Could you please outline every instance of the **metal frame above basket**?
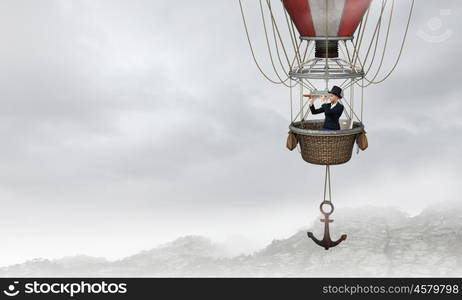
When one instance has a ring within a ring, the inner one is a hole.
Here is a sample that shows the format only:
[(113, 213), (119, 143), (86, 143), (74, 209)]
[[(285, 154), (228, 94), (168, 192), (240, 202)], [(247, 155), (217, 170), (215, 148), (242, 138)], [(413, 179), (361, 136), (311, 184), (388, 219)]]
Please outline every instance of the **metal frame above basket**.
[(289, 74), (292, 78), (303, 79), (337, 79), (360, 78), (364, 77), (364, 73), (359, 66), (352, 66), (350, 62), (340, 58), (327, 58), (327, 68), (326, 65), (326, 58), (314, 58), (308, 60), (300, 67), (292, 70)]

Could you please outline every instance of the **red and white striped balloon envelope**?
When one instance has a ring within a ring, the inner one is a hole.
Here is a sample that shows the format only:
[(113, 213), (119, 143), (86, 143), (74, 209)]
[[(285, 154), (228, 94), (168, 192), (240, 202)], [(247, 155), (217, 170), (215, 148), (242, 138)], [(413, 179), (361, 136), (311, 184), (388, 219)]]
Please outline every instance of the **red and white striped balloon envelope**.
[(310, 38), (316, 38), (329, 37), (334, 39), (339, 38), (345, 38), (352, 37), (365, 13), (373, 0), (283, 0), (284, 5), (299, 32), (301, 37)]

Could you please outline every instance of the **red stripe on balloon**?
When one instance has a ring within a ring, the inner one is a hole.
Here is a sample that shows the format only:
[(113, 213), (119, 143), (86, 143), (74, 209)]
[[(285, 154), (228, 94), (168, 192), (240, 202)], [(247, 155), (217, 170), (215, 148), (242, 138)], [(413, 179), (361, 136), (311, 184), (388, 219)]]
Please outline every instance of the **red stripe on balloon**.
[(301, 36), (316, 36), (315, 32), (309, 4), (307, 0), (283, 0), (283, 3), (292, 20), (293, 20)]
[(362, 17), (363, 17), (370, 5), (372, 0), (346, 0), (343, 13), (342, 18), (339, 29), (338, 36), (352, 36), (356, 30)]

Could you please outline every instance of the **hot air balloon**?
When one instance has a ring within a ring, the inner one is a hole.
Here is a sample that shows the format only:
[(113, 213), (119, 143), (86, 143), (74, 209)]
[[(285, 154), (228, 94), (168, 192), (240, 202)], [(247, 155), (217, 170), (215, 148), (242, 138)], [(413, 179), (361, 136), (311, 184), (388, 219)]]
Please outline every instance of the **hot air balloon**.
[[(290, 150), (299, 147), (302, 158), (307, 163), (325, 166), (324, 198), (320, 205), (320, 210), (323, 215), (324, 235), (322, 240), (317, 239), (311, 231), (306, 234), (316, 243), (327, 250), (339, 244), (348, 237), (345, 233), (335, 241), (331, 239), (329, 225), (333, 221), (330, 217), (334, 210), (331, 194), (331, 177), (330, 166), (344, 164), (351, 160), (355, 142), (362, 151), (367, 147), (367, 139), (365, 133), (363, 116), (364, 106), (364, 88), (380, 83), (388, 78), (396, 68), (403, 52), (415, 0), (409, 0), (409, 10), (401, 44), (394, 64), (385, 72), (384, 56), (388, 53), (387, 49), (392, 21), (395, 14), (395, 0), (374, 1), (368, 0), (282, 0), (275, 6), (271, 0), (259, 0), (257, 8), (260, 15), (271, 67), (275, 74), (275, 79), (267, 74), (258, 60), (251, 37), (242, 0), (238, 0), (246, 35), (253, 59), (262, 75), (274, 84), (284, 85), (290, 89), (290, 129), (287, 145)], [(310, 119), (309, 98), (329, 94), (329, 86), (336, 84), (344, 91), (340, 101), (345, 107), (340, 123), (340, 130), (321, 130), (324, 120)], [(298, 93), (299, 101), (294, 101), (294, 96)], [(383, 45), (383, 50), (378, 49), (378, 45)], [(281, 20), (286, 24), (281, 26)]]

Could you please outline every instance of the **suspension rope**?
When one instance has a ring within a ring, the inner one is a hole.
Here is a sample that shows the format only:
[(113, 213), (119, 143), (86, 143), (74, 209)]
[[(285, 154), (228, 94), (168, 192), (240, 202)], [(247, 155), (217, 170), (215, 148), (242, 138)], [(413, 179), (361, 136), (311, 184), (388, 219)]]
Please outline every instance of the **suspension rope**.
[[(279, 51), (279, 48), (276, 36), (276, 31), (275, 29), (277, 26), (275, 19), (271, 18), (272, 30), (276, 51), (278, 58), (279, 62), (284, 73), (287, 76), (283, 81), (280, 77), (276, 69), (272, 55), (269, 42), (264, 14), (262, 5), (261, 0), (260, 1), (260, 8), (264, 27), (265, 35), (266, 40), (271, 62), (273, 67), (273, 69), (278, 77), (285, 86), (290, 88), (293, 86), (285, 84), (290, 77), (289, 73), (285, 70), (285, 66), (282, 62)], [(292, 62), (289, 66), (289, 70), (291, 70), (292, 69), (296, 59), (295, 55), (292, 61)], [(272, 11), (271, 4), (269, 0), (266, 1), (270, 14)], [(301, 40), (297, 47), (300, 49), (302, 42)], [(298, 84), (294, 84), (294, 86), (296, 85)], [(284, 48), (283, 44), (282, 45)]]
[[(273, 31), (273, 36), (275, 44), (276, 51), (279, 62), (286, 76), (290, 77), (289, 71), (293, 70), (293, 67), (296, 61), (296, 57), (294, 54), (294, 58), (292, 60), (292, 65), (291, 63), (290, 68), (288, 72), (283, 68), (285, 68), (280, 56), (279, 47), (277, 42), (275, 29), (274, 28), (275, 24), (273, 21), (273, 28), (272, 33)], [(308, 42), (305, 47), (305, 56), (307, 52), (309, 47), (309, 42)], [(295, 87), (298, 83), (297, 81), (290, 87)], [(300, 49), (303, 41), (300, 41), (299, 46)]]
[(306, 120), (310, 112), (310, 111), (308, 108), (306, 112), (304, 115), (303, 119)]
[[(344, 52), (346, 51), (343, 50), (342, 43), (339, 43), (339, 47), (341, 54), (342, 52), (343, 57), (350, 65), (351, 70), (354, 71), (355, 69), (351, 61), (351, 59), (348, 51)], [(340, 41), (344, 43), (345, 45), (345, 41)], [(344, 84), (346, 80), (342, 83), (343, 84)]]
[[(296, 42), (296, 35), (294, 27), (292, 20), (289, 21), (288, 15), (285, 7), (283, 2), (281, 0), (282, 10), (283, 10), (287, 25), (288, 25), (288, 29), (291, 40), (294, 47), (294, 50), (296, 54), (297, 59), (298, 57), (299, 67), (302, 62), (299, 50), (296, 46), (295, 48)], [(272, 11), (270, 3), (270, 0), (267, 0), (270, 11)]]
[(299, 68), (303, 62), (302, 62), (300, 54), (298, 50), (295, 46), (296, 42), (295, 43), (296, 39), (294, 39), (294, 33), (292, 33), (292, 29), (293, 29), (289, 22), (288, 17), (285, 11), (284, 9), (284, 11), (286, 20), (288, 27), (289, 33), (295, 53), (295, 54), (297, 58)]
[[(365, 123), (363, 122), (364, 118), (364, 112), (363, 114), (364, 108), (364, 87), (361, 87), (361, 120), (360, 118), (361, 123)], [(363, 77), (362, 84), (363, 85), (364, 83), (364, 79)]]
[[(289, 18), (286, 10), (284, 6), (283, 9), (287, 24), (288, 24), (289, 33), (291, 37), (292, 42), (294, 46), (294, 51), (295, 51), (299, 61), (299, 67), (303, 62), (301, 58), (301, 56), (298, 50), (295, 46), (296, 42), (296, 35), (294, 25), (292, 20), (290, 19)], [(282, 0), (281, 3), (282, 5)]]
[[(383, 14), (385, 10), (388, 0), (382, 0), (382, 5), (380, 15), (375, 28), (374, 33), (368, 48), (364, 61), (362, 65), (363, 70), (366, 63), (375, 38), (381, 25)], [(358, 55), (359, 53), (359, 48), (358, 50)]]
[[(254, 62), (261, 74), (269, 81), (274, 84), (282, 84), (289, 87), (286, 83), (287, 79), (278, 81), (271, 79), (263, 70), (257, 60), (254, 49), (252, 45), (244, 11), (241, 0), (239, 0), (239, 4), (242, 18), (246, 34), (247, 39), (251, 52)], [(273, 14), (272, 16), (272, 23), (275, 29), (278, 33), (278, 36), (281, 43), (281, 46), (285, 55), (287, 61), (290, 69), (295, 61), (295, 56), (292, 63), (290, 63), (282, 39), (280, 35)], [(277, 46), (278, 58), (284, 72), (289, 77), (288, 73), (285, 70), (279, 55), (279, 49)], [(275, 40), (276, 46), (278, 41)], [(275, 67), (273, 63), (273, 68)], [(301, 41), (299, 45), (301, 45)], [(266, 36), (266, 31), (265, 34)]]
[[(391, 26), (393, 17), (394, 7), (395, 0), (393, 0), (392, 3), (390, 14), (387, 31), (383, 49), (382, 54), (381, 60), (374, 76), (369, 82), (372, 81), (374, 81), (380, 72), (381, 68), (382, 68), (386, 51), (388, 43)], [(366, 77), (370, 70), (372, 66), (372, 62), (369, 69), (366, 73), (365, 76)], [(374, 55), (375, 57), (375, 52)]]
[(302, 85), (309, 90), (317, 90), (316, 87), (312, 86), (314, 85), (312, 84), (307, 80), (306, 79), (306, 83), (304, 82), (302, 78), (299, 79), (299, 80), (292, 78), (295, 80), (297, 80), (298, 84), (301, 84)]
[[(354, 100), (355, 94), (354, 87), (356, 86), (352, 85), (350, 88), (350, 100), (351, 104), (350, 111), (351, 116), (350, 120), (349, 129), (352, 129), (353, 127), (353, 118)], [(352, 81), (355, 79), (351, 79)]]
[[(354, 36), (353, 35), (353, 39), (355, 39), (355, 48), (357, 44), (362, 34), (363, 36), (362, 30), (363, 32), (363, 24), (365, 23), (364, 18), (362, 18), (359, 25), (358, 32), (356, 36), (356, 40)], [(368, 7), (366, 14), (366, 22), (368, 17), (370, 7), (369, 9)], [(345, 45), (345, 40), (343, 40), (343, 41)]]
[[(278, 71), (275, 66), (269, 40), (268, 35), (265, 16), (262, 3), (262, 0), (259, 0), (260, 11), (264, 30), (266, 43), (272, 67), (276, 75), (280, 81), (280, 82), (285, 84), (288, 88), (289, 86), (285, 83), (288, 81), (289, 77), (288, 75), (285, 79), (282, 79)], [(273, 21), (272, 24), (274, 24)]]
[[(307, 57), (309, 45), (312, 44), (311, 41), (307, 41), (307, 45), (305, 49), (303, 58), (303, 62), (305, 62)], [(311, 53), (311, 52), (314, 48), (314, 44), (310, 51), (310, 55)]]
[[(361, 68), (362, 72), (364, 72), (364, 66), (366, 62), (370, 52), (370, 51), (375, 39), (376, 41), (376, 46), (378, 42), (378, 36), (377, 34), (378, 30), (381, 26), (382, 18), (383, 14), (387, 1), (388, 0), (382, 0), (381, 12), (375, 28), (373, 36), (369, 45), (364, 63), (363, 64), (359, 58), (359, 51), (361, 47), (364, 36), (365, 28), (368, 20), (370, 8), (367, 11), (362, 33), (357, 35), (362, 35), (359, 39), (359, 46), (357, 46), (358, 42), (358, 37), (355, 42), (351, 41), (353, 45), (353, 54), (354, 60), (352, 64), (352, 70), (356, 70), (356, 61), (359, 61)], [(343, 89), (345, 89), (356, 83), (353, 81), (345, 86), (348, 80), (345, 80), (340, 87)], [(347, 53), (349, 53), (348, 48), (344, 42)], [(374, 60), (376, 51), (374, 51), (374, 58), (372, 59), (372, 63)], [(362, 21), (361, 24), (362, 26)], [(377, 40), (376, 38), (377, 35)]]
[(348, 120), (352, 119), (348, 113), (347, 110), (344, 110), (345, 116), (346, 114), (347, 119), (350, 119)]
[[(303, 68), (304, 65), (306, 60), (307, 56), (308, 55), (309, 58), (311, 55), (315, 48), (315, 44), (313, 43), (312, 43), (313, 45), (310, 50), (309, 55), (308, 54), (308, 48), (310, 41), (307, 42), (307, 48), (306, 46), (305, 51), (304, 53), (302, 66), (298, 67), (301, 68)], [(310, 88), (307, 88), (311, 90), (316, 90), (315, 86), (312, 84), (307, 80), (306, 81), (309, 86), (310, 84)], [(302, 81), (303, 83), (303, 79), (299, 79)]]
[[(300, 112), (292, 119), (292, 123), (300, 116), (301, 112)], [(305, 101), (305, 103), (303, 105), (303, 111), (304, 109), (309, 102), (310, 101)]]
[[(284, 72), (287, 77), (290, 77), (289, 73), (292, 69), (294, 65), (297, 58), (297, 54), (295, 54), (291, 64), (290, 64), (288, 72), (287, 70), (286, 72), (285, 67), (281, 60), (280, 55), (279, 48), (276, 36), (276, 31), (275, 29), (277, 26), (276, 22), (274, 18), (271, 18), (272, 22), (272, 29), (273, 37), (278, 58), (280, 64)], [(272, 8), (270, 0), (266, 0), (266, 3), (269, 11), (272, 16)], [(297, 53), (299, 53), (303, 40), (301, 40), (298, 44), (297, 48)], [(305, 55), (308, 49), (309, 43), (309, 42), (308, 42), (305, 48)], [(284, 47), (283, 43), (280, 44)], [(261, 0), (260, 0), (260, 4), (261, 4)]]
[[(272, 29), (273, 37), (277, 54), (278, 60), (284, 73), (287, 77), (290, 77), (289, 73), (293, 68), (294, 65), (296, 61), (296, 56), (294, 56), (294, 57), (288, 71), (285, 70), (285, 67), (281, 59), (279, 48), (276, 36), (275, 26), (275, 22), (272, 22)], [(298, 47), (300, 48), (302, 44), (302, 42), (301, 40)], [(305, 48), (305, 51), (307, 51), (308, 47), (308, 43)]]
[[(347, 100), (347, 99), (344, 98), (345, 101), (343, 101), (339, 99), (338, 101), (342, 104), (344, 104), (345, 103), (350, 110), (357, 119), (359, 121), (361, 120), (357, 115), (354, 110), (355, 109), (351, 109), (351, 107)], [(346, 111), (345, 109), (344, 111), (347, 115), (348, 116), (349, 116), (347, 112)], [(353, 119), (352, 116), (351, 119)]]
[[(353, 54), (352, 58), (353, 62), (352, 64), (355, 69), (356, 67), (356, 62), (359, 61), (362, 70), (364, 73), (364, 65), (359, 58), (359, 53), (362, 46), (363, 39), (364, 37), (365, 29), (368, 19), (370, 11), (370, 7), (369, 7), (366, 14), (365, 18), (364, 25), (362, 28), (361, 36), (360, 39), (359, 36), (359, 32), (357, 38), (355, 42), (351, 41), (351, 42), (353, 46)], [(374, 34), (369, 45), (365, 61), (367, 60), (367, 56), (368, 56), (379, 26), (381, 23), (382, 17), (386, 3), (387, 0), (382, 0), (381, 10), (380, 15), (375, 28), (374, 33)], [(348, 48), (345, 42), (345, 46), (348, 52)], [(358, 39), (359, 38), (359, 45), (358, 47)], [(362, 21), (361, 24), (362, 26)], [(376, 43), (378, 42), (377, 40)]]
[[(272, 20), (275, 26), (276, 31), (281, 44), (283, 50), (287, 59), (287, 51), (285, 50), (284, 43), (282, 39), (281, 35), (276, 22), (275, 19), (271, 6), (269, 6), (269, 8)], [(308, 80), (307, 83), (312, 87), (308, 87), (305, 83), (304, 85), (302, 78), (300, 81), (296, 81), (299, 83), (297, 84), (301, 84), (304, 86), (309, 89), (315, 89), (315, 88)], [(299, 45), (303, 42), (301, 41)], [(285, 7), (284, 10), (285, 12)], [(293, 67), (293, 64), (292, 65)]]
[(416, 0), (412, 0), (411, 7), (409, 13), (408, 19), (405, 32), (400, 49), (399, 54), (394, 65), (390, 71), (381, 79), (382, 80), (377, 81), (365, 79), (370, 82), (369, 83), (366, 87), (372, 84), (378, 84), (384, 82), (393, 73), (397, 66), (401, 58), (403, 51), (405, 43), (407, 39), (408, 32), (410, 24), (410, 21), (412, 17), (415, 1)]
[(328, 34), (329, 36), (328, 28), (329, 30), (328, 23), (328, 0), (325, 0), (325, 22), (326, 26), (325, 31), (326, 29), (325, 36), (325, 50), (325, 66), (326, 86), (326, 90), (330, 89), (329, 88), (329, 76), (328, 57)]
[[(354, 44), (354, 50), (357, 47), (359, 53), (359, 49), (361, 49), (363, 39), (369, 15), (370, 11), (370, 7), (369, 7), (366, 13), (366, 14), (364, 22), (365, 23), (361, 22), (362, 27), (359, 29), (362, 29), (362, 32), (361, 32), (358, 33), (358, 37), (356, 40)], [(355, 57), (356, 50), (353, 54), (352, 61), (353, 59), (353, 64), (355, 67), (357, 57)], [(359, 33), (362, 35), (359, 38)], [(358, 43), (359, 41), (359, 45), (358, 47)]]
[[(371, 80), (366, 77), (363, 78), (368, 82), (368, 84), (362, 86), (367, 87), (373, 84), (378, 84), (384, 82), (393, 72), (397, 66), (399, 62), (402, 55), (409, 28), (410, 22), (412, 16), (414, 5), (415, 0), (412, 0), (411, 7), (410, 9), (408, 18), (405, 32), (401, 45), (399, 54), (396, 60), (394, 65), (389, 73), (382, 78), (381, 80), (377, 81)], [(358, 79), (355, 83), (359, 82), (359, 80)], [(361, 65), (361, 61), (359, 59), (360, 63)]]
[[(377, 35), (375, 39), (374, 51), (373, 52), (371, 61), (367, 69), (368, 70), (364, 72), (364, 76), (366, 76), (369, 72), (371, 69), (374, 63), (376, 56), (377, 51), (380, 38), (381, 31), (382, 27), (382, 20), (381, 18), (380, 22)], [(364, 67), (366, 64), (366, 62), (364, 62)]]
[(292, 80), (290, 77), (290, 86), (289, 90), (290, 100), (290, 112), (291, 122), (293, 119), (293, 95), (292, 97), (293, 92), (292, 90), (293, 88), (292, 84)]
[(301, 121), (305, 120), (303, 119), (304, 117), (304, 113), (303, 115), (305, 105), (303, 103), (303, 85), (300, 85), (300, 111), (299, 113), (300, 117), (300, 121)]
[(364, 77), (359, 77), (361, 78), (356, 78), (355, 80), (349, 83), (344, 87), (341, 88), (346, 89), (348, 88), (353, 84), (355, 84), (362, 80)]
[(282, 84), (282, 82), (279, 82), (270, 78), (262, 69), (256, 58), (253, 47), (251, 41), (245, 16), (241, 0), (239, 0), (240, 9), (246, 34), (247, 39), (251, 52), (254, 62), (261, 74), (269, 81), (274, 84)]
[[(271, 6), (269, 6), (269, 10), (271, 17), (272, 20), (275, 26), (276, 31), (281, 44), (281, 46), (285, 55), (287, 61), (290, 66), (290, 64), (287, 52), (283, 42), (282, 37), (280, 33), (279, 28), (277, 25), (273, 12), (271, 8)], [(240, 1), (242, 0), (238, 0)]]
[[(378, 75), (383, 64), (386, 49), (388, 44), (388, 40), (391, 26), (393, 13), (394, 9), (394, 0), (393, 0), (389, 19), (388, 23), (386, 36), (382, 53), (382, 57), (376, 72), (374, 76), (374, 80), (375, 79), (377, 75)], [(365, 71), (363, 76), (366, 78), (372, 68), (373, 64), (375, 60), (376, 56), (381, 28), (382, 18), (381, 18), (377, 36), (375, 39), (375, 43), (373, 57), (367, 69), (367, 71)], [(359, 60), (360, 64), (364, 66), (366, 65), (366, 61), (365, 60), (363, 64), (359, 58)], [(366, 80), (368, 80), (367, 77)]]
[[(282, 39), (281, 32), (279, 31), (279, 27), (277, 26), (276, 19), (274, 16), (273, 11), (270, 4), (269, 6), (268, 4), (268, 8), (271, 16), (271, 20), (272, 20), (276, 29), (276, 31), (278, 35), (279, 41), (281, 42), (281, 46), (285, 56), (288, 64), (290, 65), (289, 58), (289, 57), (287, 54), (287, 53), (286, 49), (284, 45), (284, 41)], [(240, 1), (242, 0), (238, 0)]]
[(292, 63), (288, 71), (285, 70), (286, 66), (282, 63), (279, 47), (276, 35), (275, 24), (274, 20), (272, 20), (272, 32), (273, 38), (275, 45), (276, 52), (277, 54), (278, 60), (282, 69), (286, 75), (287, 76), (289, 76), (290, 69), (292, 68), (294, 63), (295, 63), (296, 58), (294, 55), (294, 60), (293, 58)]

